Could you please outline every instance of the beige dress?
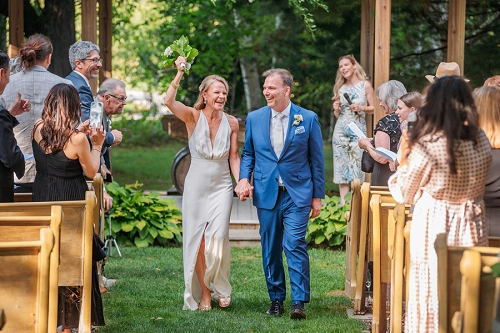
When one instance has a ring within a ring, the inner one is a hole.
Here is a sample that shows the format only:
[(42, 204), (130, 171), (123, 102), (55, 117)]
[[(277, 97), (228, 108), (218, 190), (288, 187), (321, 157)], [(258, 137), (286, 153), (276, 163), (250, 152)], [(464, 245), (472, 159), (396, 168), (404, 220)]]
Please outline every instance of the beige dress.
[(401, 167), (389, 180), (389, 188), (396, 201), (415, 205), (410, 233), (410, 275), (408, 308), (406, 316), (405, 332), (438, 332), (437, 257), (434, 247), (434, 242), (438, 233), (448, 233), (448, 246), (464, 246), (487, 245), (487, 238), (483, 196), (486, 178), (491, 160), (490, 144), (481, 129), (478, 134), (477, 145), (469, 141), (458, 141), (455, 151), (457, 174), (451, 174), (447, 165), (446, 140), (442, 135), (424, 137), (419, 143), (412, 148), (407, 164)]
[(190, 168), (186, 176), (182, 204), (183, 222), (183, 254), (185, 289), (184, 296), (184, 310), (196, 310), (201, 299), (201, 288), (195, 272), (196, 259), (201, 240), (204, 232), (205, 238), (205, 258), (207, 268), (205, 274), (205, 284), (212, 292), (212, 298), (217, 299), (219, 295), (224, 296), (229, 296), (232, 290), (229, 282), (230, 264), (230, 248), (228, 236), (233, 194), (233, 188), (229, 168), (229, 154), (231, 130), (226, 114), (222, 119), (212, 147), (208, 122), (204, 114), (200, 111), (200, 117), (189, 141), (191, 160)]

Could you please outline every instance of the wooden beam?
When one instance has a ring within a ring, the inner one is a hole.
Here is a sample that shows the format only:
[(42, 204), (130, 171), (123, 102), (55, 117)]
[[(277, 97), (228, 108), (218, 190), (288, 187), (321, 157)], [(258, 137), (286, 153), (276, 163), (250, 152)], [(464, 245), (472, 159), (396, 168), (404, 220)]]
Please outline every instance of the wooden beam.
[[(390, 76), (390, 50), (391, 28), (391, 0), (375, 0), (375, 41), (374, 64), (378, 64), (374, 68), (374, 75), (373, 82), (375, 91), (383, 83), (388, 81)], [(380, 107), (377, 101), (375, 103), (374, 120), (375, 124), (380, 119), (385, 116), (384, 110)]]
[[(372, 84), (374, 83), (373, 79), (374, 75), (373, 71), (374, 65), (375, 33), (375, 0), (362, 0), (361, 19), (360, 57), (360, 63), (368, 76)], [(373, 133), (374, 126), (373, 121), (373, 115), (366, 115), (366, 125), (369, 136)]]
[(19, 51), (23, 42), (24, 32), (24, 8), (23, 1), (15, 0), (9, 0), (8, 6), (9, 18), (9, 39), (8, 54), (10, 58), (15, 57), (19, 55)]
[(449, 0), (448, 19), (447, 51), (447, 62), (457, 62), (461, 70), (461, 75), (464, 75), (464, 59), (465, 37), (465, 29), (466, 7), (466, 0)]
[(103, 66), (99, 74), (99, 82), (102, 83), (106, 79), (112, 77), (112, 9), (112, 0), (99, 0), (99, 37), (100, 55), (103, 59)]
[[(81, 0), (81, 9), (82, 31), (82, 40), (91, 42), (97, 44), (97, 0)], [(97, 91), (97, 84), (96, 80), (90, 80), (90, 83), (93, 94), (95, 95)]]

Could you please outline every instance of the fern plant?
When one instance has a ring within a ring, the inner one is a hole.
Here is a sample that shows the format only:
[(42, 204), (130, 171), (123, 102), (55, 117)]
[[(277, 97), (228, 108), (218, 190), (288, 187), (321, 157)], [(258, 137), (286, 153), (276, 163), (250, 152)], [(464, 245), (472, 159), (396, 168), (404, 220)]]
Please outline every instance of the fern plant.
[(325, 244), (329, 246), (338, 246), (345, 242), (345, 235), (347, 228), (347, 223), (345, 219), (345, 215), (350, 209), (350, 203), (351, 195), (349, 192), (345, 197), (345, 203), (343, 207), (339, 207), (340, 197), (336, 196), (328, 197), (327, 195), (322, 201), (322, 208), (320, 214), (315, 218), (309, 220), (306, 236), (306, 241), (309, 243), (313, 242), (317, 245)]
[(133, 245), (140, 247), (146, 247), (150, 245), (156, 245), (165, 246), (172, 242), (178, 244), (182, 243), (181, 211), (173, 199), (160, 198), (158, 193), (152, 193), (146, 194), (139, 188), (143, 186), (139, 182), (121, 187), (118, 183), (114, 182), (106, 185), (106, 191), (114, 198), (113, 207), (110, 214), (112, 220), (111, 224), (111, 228), (118, 242), (122, 244)]

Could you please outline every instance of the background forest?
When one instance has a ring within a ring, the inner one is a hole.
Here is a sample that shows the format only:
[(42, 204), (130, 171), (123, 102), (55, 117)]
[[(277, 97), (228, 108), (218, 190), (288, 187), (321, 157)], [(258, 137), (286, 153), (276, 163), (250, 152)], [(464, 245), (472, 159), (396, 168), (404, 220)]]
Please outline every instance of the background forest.
[[(244, 114), (263, 105), (260, 74), (269, 67), (284, 67), (290, 70), (296, 81), (292, 99), (297, 104), (316, 111), (324, 128), (328, 130), (331, 119), (331, 95), (337, 67), (337, 59), (342, 55), (351, 53), (359, 58), (361, 0), (232, 0), (114, 0), (113, 8), (113, 76), (124, 80), (129, 87), (149, 92), (163, 92), (173, 77), (173, 70), (162, 67), (163, 60), (161, 56), (165, 47), (182, 35), (189, 36), (190, 44), (200, 51), (189, 76), (182, 81), (180, 96), (186, 104), (193, 105), (199, 84), (204, 76), (214, 73), (222, 75), (231, 83), (227, 111), (234, 114)], [(438, 63), (446, 59), (448, 0), (392, 0), (391, 79), (401, 80), (409, 90), (423, 88), (427, 82), (423, 75), (434, 73)], [(464, 73), (474, 87), (482, 84), (487, 77), (500, 73), (500, 0), (472, 0), (467, 1), (465, 63)], [(79, 36), (78, 28), (82, 19), (79, 14), (80, 2), (76, 0), (25, 0), (25, 36), (38, 32), (47, 34), (54, 43), (54, 55), (50, 70), (65, 77), (70, 71), (66, 50)], [(7, 0), (0, 0), (0, 49), (6, 50), (8, 22)]]

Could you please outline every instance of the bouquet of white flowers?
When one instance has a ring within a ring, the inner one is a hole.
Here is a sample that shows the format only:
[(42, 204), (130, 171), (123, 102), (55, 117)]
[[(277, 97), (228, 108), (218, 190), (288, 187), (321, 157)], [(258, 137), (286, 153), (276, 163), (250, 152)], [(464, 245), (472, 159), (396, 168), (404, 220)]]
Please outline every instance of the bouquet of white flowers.
[(189, 72), (189, 70), (193, 61), (198, 54), (199, 53), (197, 49), (190, 46), (188, 38), (182, 35), (178, 40), (175, 41), (169, 46), (165, 49), (164, 54), (165, 60), (164, 64), (167, 68), (171, 66), (175, 68), (175, 60), (180, 56), (187, 58), (187, 64), (180, 67), (187, 75)]

